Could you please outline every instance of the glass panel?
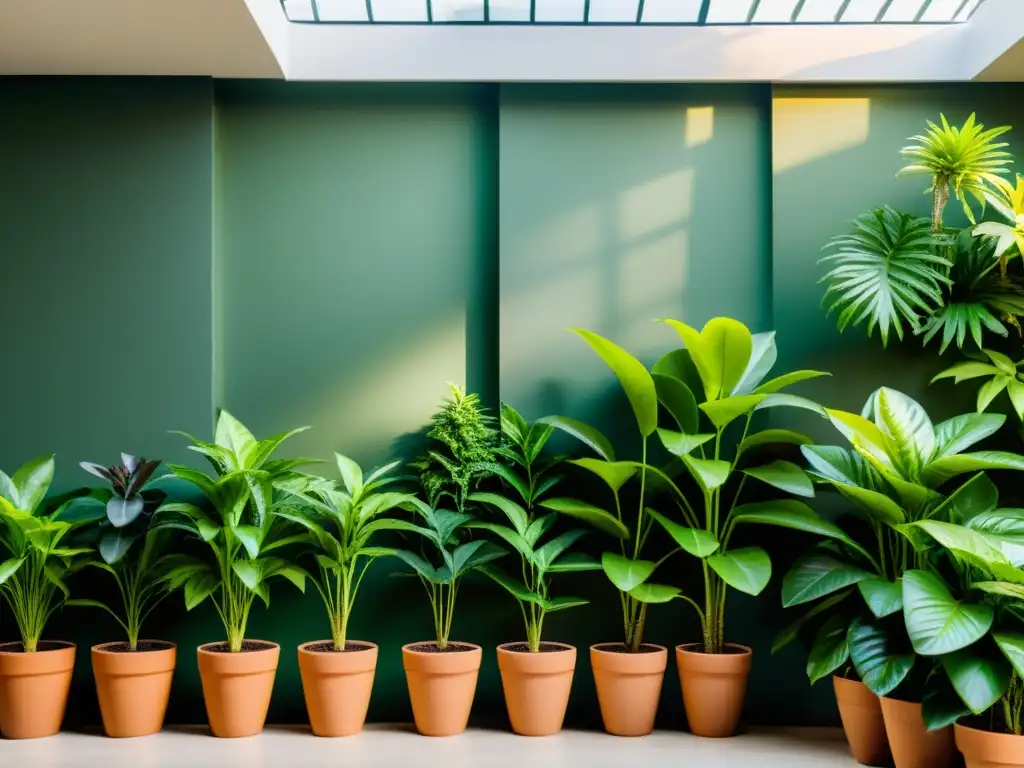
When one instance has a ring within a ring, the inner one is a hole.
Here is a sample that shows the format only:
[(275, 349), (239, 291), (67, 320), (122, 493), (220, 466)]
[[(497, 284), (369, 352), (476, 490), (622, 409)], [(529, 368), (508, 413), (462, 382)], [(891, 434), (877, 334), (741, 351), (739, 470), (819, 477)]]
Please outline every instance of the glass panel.
[(491, 0), (489, 17), (492, 22), (528, 22), (530, 19), (530, 0)]
[(924, 5), (924, 0), (893, 0), (893, 1), (882, 17), (882, 21), (887, 22), (913, 22)]
[(708, 12), (707, 24), (724, 23), (742, 23), (746, 22), (753, 0), (711, 0)]
[(696, 23), (699, 19), (702, 0), (646, 0), (642, 21), (648, 23)]
[(535, 21), (540, 22), (569, 22), (582, 23), (584, 14), (584, 0), (535, 0)]
[(798, 22), (808, 22), (813, 23), (834, 22), (838, 12), (843, 3), (843, 0), (806, 0), (806, 1), (797, 19)]
[(623, 22), (627, 23), (636, 21), (639, 5), (639, 0), (591, 0), (590, 4), (589, 21), (594, 22)]
[(923, 15), (921, 20), (927, 22), (948, 22), (952, 21), (957, 11), (962, 4), (962, 0), (933, 0)]
[(981, 0), (970, 0), (967, 4), (957, 15), (955, 19), (957, 21), (967, 21), (980, 4)]
[(427, 22), (427, 0), (372, 0), (371, 4), (374, 22)]
[(754, 22), (761, 23), (769, 23), (790, 22), (792, 16), (796, 6), (796, 0), (761, 0), (753, 19)]
[(885, 0), (852, 0), (841, 17), (841, 22), (866, 23), (874, 22), (885, 3)]
[(452, 22), (482, 22), (484, 18), (484, 0), (432, 0), (432, 7), (433, 21), (437, 23)]
[(365, 0), (315, 0), (320, 21), (368, 22), (367, 8)]
[(311, 0), (285, 0), (284, 6), (287, 18), (292, 21), (310, 21), (314, 20), (313, 10), (312, 9)]

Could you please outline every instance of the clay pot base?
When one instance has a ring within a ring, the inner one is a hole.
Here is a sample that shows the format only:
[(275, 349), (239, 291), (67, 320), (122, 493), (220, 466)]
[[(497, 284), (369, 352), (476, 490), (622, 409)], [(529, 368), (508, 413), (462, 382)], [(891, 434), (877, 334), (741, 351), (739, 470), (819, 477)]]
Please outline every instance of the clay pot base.
[(956, 745), (965, 758), (967, 768), (1024, 768), (1024, 737), (988, 732), (958, 724), (954, 728)]
[(66, 707), (77, 647), (72, 643), (46, 641), (40, 643), (36, 652), (26, 653), (21, 642), (0, 644), (0, 732), (7, 739), (24, 739), (45, 737), (59, 733)]
[(173, 643), (147, 640), (138, 642), (136, 651), (132, 651), (126, 642), (105, 643), (91, 648), (92, 664), (104, 728), (107, 735), (116, 738), (140, 737), (161, 731), (169, 699), (176, 662), (176, 647)]
[(571, 689), (576, 660), (576, 647), (559, 643), (542, 643), (540, 652), (529, 652), (527, 643), (511, 643), (498, 646), (497, 650), (499, 666), (508, 714), (514, 733), (527, 736), (550, 736), (561, 730)]
[(729, 737), (735, 734), (742, 714), (752, 657), (752, 650), (748, 647), (732, 644), (726, 646), (727, 652), (720, 654), (706, 654), (698, 651), (698, 644), (676, 646), (676, 658), (686, 713), (691, 732), (696, 735), (711, 738)]
[(590, 658), (603, 722), (606, 731), (612, 735), (632, 737), (650, 734), (653, 730), (667, 662), (667, 648), (646, 644), (636, 653), (621, 643), (597, 644), (590, 648)]
[(298, 647), (298, 660), (304, 696), (312, 730), (315, 735), (325, 737), (342, 737), (359, 733), (364, 725), (371, 695), (378, 653), (376, 644), (356, 641), (346, 642), (344, 651), (335, 651), (333, 641), (316, 641)]
[(921, 704), (901, 701), (888, 698), (880, 698), (881, 705), (891, 751), (896, 768), (951, 768), (958, 763), (954, 739), (953, 727), (949, 727), (931, 732), (927, 732), (921, 712)]
[(861, 682), (834, 676), (833, 683), (841, 719), (851, 754), (855, 761), (864, 766), (887, 766), (891, 764), (891, 754), (880, 702), (877, 696)]
[(210, 728), (215, 736), (229, 738), (252, 736), (262, 731), (269, 706), (280, 652), (279, 646), (273, 643), (247, 640), (243, 644), (243, 652), (230, 653), (227, 643), (214, 643), (200, 646), (197, 651), (199, 669)]
[(480, 646), (466, 643), (449, 643), (447, 651), (441, 651), (435, 643), (414, 643), (402, 647), (403, 661), (415, 723), (418, 731), (426, 736), (452, 736), (463, 732), (467, 725), (475, 694), (482, 653)]

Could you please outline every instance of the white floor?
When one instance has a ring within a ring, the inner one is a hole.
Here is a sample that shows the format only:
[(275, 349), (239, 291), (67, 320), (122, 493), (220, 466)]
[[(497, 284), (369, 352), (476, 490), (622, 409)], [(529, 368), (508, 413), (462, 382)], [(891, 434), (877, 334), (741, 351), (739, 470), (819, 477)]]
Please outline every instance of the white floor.
[(841, 732), (829, 729), (762, 730), (725, 740), (708, 740), (677, 732), (661, 731), (640, 739), (618, 738), (595, 732), (566, 731), (552, 738), (530, 739), (499, 731), (471, 730), (461, 736), (443, 739), (425, 738), (404, 726), (371, 726), (359, 736), (341, 739), (318, 739), (303, 729), (273, 727), (257, 737), (238, 740), (218, 740), (197, 729), (172, 729), (150, 737), (119, 741), (92, 734), (64, 733), (52, 738), (28, 741), (0, 741), (0, 764), (14, 768), (62, 768), (130, 766), (136, 768), (224, 768), (231, 766), (250, 768), (481, 768), (616, 768), (641, 765), (647, 768), (850, 768), (856, 764), (848, 757)]

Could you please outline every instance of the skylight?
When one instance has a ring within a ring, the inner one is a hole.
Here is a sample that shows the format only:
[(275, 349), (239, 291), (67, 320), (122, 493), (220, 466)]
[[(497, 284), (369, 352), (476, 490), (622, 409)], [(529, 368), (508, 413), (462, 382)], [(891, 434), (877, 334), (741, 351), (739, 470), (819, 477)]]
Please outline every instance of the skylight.
[(282, 0), (286, 15), (292, 22), (407, 24), (459, 24), (638, 25), (837, 24), (858, 23), (907, 24), (947, 24), (967, 21), (983, 0)]

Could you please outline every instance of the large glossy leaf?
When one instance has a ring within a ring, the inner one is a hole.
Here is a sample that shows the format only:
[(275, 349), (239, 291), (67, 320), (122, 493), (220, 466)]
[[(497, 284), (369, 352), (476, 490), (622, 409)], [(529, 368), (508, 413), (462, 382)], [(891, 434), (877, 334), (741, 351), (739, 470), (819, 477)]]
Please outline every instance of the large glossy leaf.
[(775, 341), (775, 331), (760, 333), (752, 335), (752, 349), (747, 366), (740, 380), (728, 395), (740, 395), (751, 394), (761, 383), (774, 366), (777, 360), (777, 349)]
[(653, 562), (645, 560), (633, 560), (617, 554), (605, 552), (602, 556), (602, 566), (605, 573), (614, 586), (621, 591), (628, 592), (641, 585), (649, 578), (655, 567)]
[(106, 511), (107, 518), (114, 527), (124, 527), (135, 521), (144, 509), (144, 500), (140, 496), (127, 500), (114, 496), (107, 502)]
[(53, 480), (54, 468), (54, 460), (52, 456), (38, 458), (28, 462), (19, 468), (11, 478), (12, 483), (18, 490), (17, 508), (26, 512), (33, 513), (43, 500)]
[(659, 428), (658, 435), (665, 449), (674, 455), (681, 457), (689, 454), (697, 448), (713, 439), (715, 434), (687, 434)]
[(892, 439), (888, 444), (890, 453), (904, 470), (904, 476), (915, 477), (920, 468), (932, 457), (936, 444), (933, 424), (924, 408), (910, 397), (898, 391), (887, 388), (880, 388), (874, 397), (874, 417), (876, 426)]
[(768, 524), (802, 531), (841, 541), (852, 546), (856, 546), (855, 542), (839, 527), (821, 517), (812, 509), (802, 502), (787, 499), (747, 504), (735, 508), (731, 516), (736, 524)]
[(185, 582), (183, 591), (185, 600), (186, 610), (191, 610), (211, 596), (221, 585), (221, 579), (209, 571), (200, 571), (195, 573)]
[[(854, 446), (877, 461), (889, 471), (898, 474), (896, 463), (889, 453), (889, 446), (891, 439), (872, 421), (861, 415), (827, 408), (826, 412), (834, 427)], [(869, 409), (873, 401), (869, 399), (868, 405)]]
[(253, 454), (257, 449), (257, 442), (251, 432), (226, 410), (221, 410), (217, 422), (215, 434), (216, 445), (229, 451), (234, 457), (236, 461), (234, 465), (227, 467), (231, 470), (238, 470), (250, 468), (249, 462)]
[[(685, 369), (686, 365), (679, 365), (684, 359), (682, 353), (688, 353), (688, 358), (697, 372), (704, 396), (708, 400), (715, 400), (721, 393), (721, 376), (705, 358), (702, 342), (701, 333), (692, 327), (674, 319), (661, 320), (676, 330), (686, 348), (685, 350), (677, 350), (661, 359), (654, 368), (655, 372), (666, 372), (670, 365)], [(689, 379), (685, 377), (684, 370), (678, 370), (676, 377), (685, 382), (690, 383)]]
[(976, 516), (993, 509), (998, 505), (999, 496), (997, 488), (985, 473), (979, 472), (964, 483), (955, 491), (947, 497), (946, 501), (936, 510), (935, 515), (938, 519), (945, 519), (955, 523), (967, 523)]
[[(703, 401), (707, 395), (704, 390), (703, 381), (691, 353), (687, 348), (673, 350), (667, 353), (655, 363), (651, 370), (652, 375), (668, 376), (684, 383), (690, 391), (698, 403)], [(699, 338), (699, 333), (691, 328), (694, 334)]]
[(833, 374), (812, 370), (798, 370), (779, 376), (760, 385), (754, 391), (755, 394), (772, 394), (792, 385), (810, 379), (828, 376)]
[(410, 551), (401, 549), (395, 550), (394, 555), (413, 568), (418, 575), (430, 582), (435, 582), (439, 579), (438, 571), (420, 555)]
[(575, 542), (586, 535), (587, 531), (576, 529), (561, 534), (537, 549), (534, 555), (534, 562), (539, 571), (545, 571), (554, 562)]
[(607, 339), (587, 330), (574, 329), (575, 333), (585, 340), (598, 355), (602, 358), (618, 379), (631, 404), (641, 435), (649, 436), (657, 429), (658, 409), (658, 398), (654, 382), (646, 368), (641, 362), (617, 345)]
[(899, 612), (903, 608), (902, 595), (902, 583), (898, 580), (894, 582), (879, 578), (871, 578), (860, 581), (857, 586), (864, 600), (872, 614), (879, 619)]
[(591, 556), (580, 552), (569, 552), (559, 557), (547, 567), (547, 573), (579, 572), (588, 571), (602, 570), (602, 564)]
[(488, 576), (504, 588), (518, 600), (526, 602), (526, 601), (539, 602), (541, 598), (536, 593), (532, 592), (520, 581), (512, 577), (504, 571), (497, 567), (492, 565), (486, 565), (479, 568), (480, 572)]
[(702, 489), (706, 491), (712, 491), (722, 486), (727, 481), (733, 465), (726, 461), (710, 459), (698, 459), (685, 455), (681, 457), (685, 465)]
[(625, 539), (629, 537), (629, 531), (623, 523), (614, 516), (604, 510), (577, 499), (565, 498), (551, 498), (539, 502), (539, 506), (585, 521), (602, 531), (619, 539)]
[(993, 638), (1000, 649), (1012, 666), (1017, 675), (1024, 677), (1024, 634), (1011, 632), (998, 632), (993, 634)]
[(335, 453), (335, 459), (344, 485), (350, 496), (354, 499), (359, 496), (363, 489), (364, 483), (362, 470), (355, 461), (341, 454)]
[(574, 459), (569, 462), (594, 474), (604, 481), (613, 492), (617, 492), (624, 484), (636, 474), (637, 468), (632, 462), (612, 462), (591, 458)]
[(783, 429), (770, 429), (757, 432), (744, 439), (739, 445), (739, 453), (743, 453), (758, 447), (775, 444), (808, 445), (814, 442), (811, 437), (803, 434)]
[(831, 675), (850, 659), (850, 649), (848, 641), (849, 620), (841, 615), (833, 615), (824, 624), (815, 636), (807, 661), (806, 671), (812, 685), (822, 679)]
[(763, 466), (750, 468), (743, 470), (745, 474), (793, 495), (810, 498), (814, 496), (814, 489), (810, 479), (801, 467), (790, 462), (778, 460)]
[(520, 505), (501, 495), (490, 493), (474, 493), (469, 496), (469, 500), (494, 506), (504, 513), (507, 518), (511, 521), (517, 533), (524, 535), (529, 524), (528, 514)]
[(946, 584), (934, 574), (923, 571), (911, 570), (903, 575), (903, 591), (904, 613), (907, 630), (916, 653), (925, 656), (938, 656), (954, 652), (972, 645), (987, 633), (992, 626), (994, 615), (993, 609), (990, 605), (963, 603), (954, 598)]
[(1000, 451), (984, 451), (955, 455), (948, 455), (933, 461), (926, 468), (922, 476), (925, 481), (936, 487), (942, 483), (961, 474), (978, 471), (995, 469), (1024, 470), (1024, 457), (1018, 454)]
[(798, 560), (784, 578), (782, 588), (782, 599), (784, 607), (790, 607), (808, 602), (832, 594), (870, 578), (874, 578), (875, 574), (849, 563), (837, 559), (835, 555), (825, 550), (814, 550)]
[(1005, 659), (993, 653), (987, 653), (984, 649), (973, 647), (943, 656), (941, 662), (953, 686), (963, 703), (975, 714), (982, 714), (997, 702), (1006, 692), (1009, 686), (1011, 675), (1011, 666)]
[(969, 715), (970, 711), (964, 704), (952, 686), (947, 675), (934, 674), (928, 680), (922, 702), (922, 718), (928, 731), (934, 731), (952, 726), (962, 718)]
[(753, 341), (749, 329), (738, 321), (729, 318), (717, 317), (707, 322), (700, 333), (701, 356), (706, 365), (712, 389), (717, 389), (719, 394), (715, 397), (729, 396), (742, 379), (751, 357), (753, 349)]
[(643, 583), (629, 591), (629, 595), (639, 602), (647, 604), (661, 604), (669, 602), (682, 592), (679, 588), (667, 585)]
[(107, 564), (112, 565), (120, 561), (128, 551), (138, 536), (132, 535), (125, 531), (116, 529), (105, 532), (101, 537), (98, 543), (98, 550), (102, 558)]
[(668, 519), (659, 513), (651, 509), (646, 509), (647, 513), (662, 526), (683, 550), (696, 557), (703, 558), (714, 553), (719, 547), (719, 542), (713, 534), (705, 530), (683, 526)]
[(536, 422), (550, 425), (563, 431), (579, 440), (588, 446), (607, 461), (615, 461), (615, 454), (611, 442), (598, 430), (582, 422), (569, 418), (555, 415), (542, 418)]
[(807, 398), (795, 395), (784, 393), (775, 393), (762, 396), (764, 397), (754, 410), (757, 411), (781, 407), (795, 408), (810, 411), (820, 416), (826, 416), (826, 410), (819, 404)]
[(771, 575), (771, 562), (769, 556), (763, 549), (756, 547), (747, 547), (712, 555), (707, 558), (708, 565), (730, 586), (744, 593), (756, 596), (762, 592), (769, 582)]
[(989, 414), (974, 413), (957, 416), (935, 426), (936, 448), (935, 458), (939, 458), (958, 454), (998, 431), (1005, 421), (1005, 416), (998, 414)]
[[(452, 551), (453, 571), (456, 578), (476, 565), (481, 565), (491, 559), (495, 559), (503, 554), (503, 551), (486, 541), (478, 539), (460, 545)], [(489, 552), (493, 555), (489, 558), (480, 556), (485, 555)]]
[(857, 486), (840, 483), (833, 483), (834, 487), (854, 503), (869, 517), (891, 526), (899, 525), (905, 521), (906, 513), (897, 503), (882, 493)]
[(107, 515), (106, 505), (101, 500), (90, 495), (74, 498), (63, 505), (55, 515), (54, 519), (77, 525), (81, 525), (103, 519)]
[(871, 691), (880, 696), (886, 696), (898, 687), (908, 675), (914, 665), (915, 657), (913, 653), (908, 647), (904, 647), (904, 642), (886, 627), (863, 619), (858, 619), (851, 625), (848, 637), (849, 641), (851, 658), (862, 681)]
[(695, 396), (684, 382), (674, 377), (664, 374), (653, 372), (652, 376), (659, 401), (672, 416), (681, 431), (687, 434), (695, 434), (699, 428), (699, 413)]
[(705, 413), (717, 429), (723, 429), (735, 419), (750, 413), (759, 405), (766, 396), (762, 395), (743, 395), (702, 403), (699, 407)]
[(799, 634), (806, 625), (820, 615), (825, 614), (852, 594), (852, 588), (834, 594), (820, 602), (788, 625), (774, 638), (771, 649), (773, 654), (790, 644)]
[(812, 474), (826, 481), (864, 488), (877, 491), (884, 487), (882, 478), (872, 464), (857, 452), (836, 446), (805, 445), (801, 447), (801, 452), (808, 463)]
[(901, 530), (922, 530), (946, 548), (958, 552), (966, 553), (985, 563), (1009, 562), (998, 548), (997, 543), (991, 540), (985, 535), (966, 527), (934, 520), (925, 520), (901, 526)]
[(989, 541), (1000, 550), (1004, 557), (1011, 563), (1018, 566), (1024, 565), (1024, 509), (1014, 508), (1001, 508), (979, 513), (967, 520), (966, 527), (986, 536)]
[(24, 562), (25, 558), (22, 557), (18, 558), (10, 558), (0, 563), (0, 585), (7, 581), (10, 577), (16, 573)]

